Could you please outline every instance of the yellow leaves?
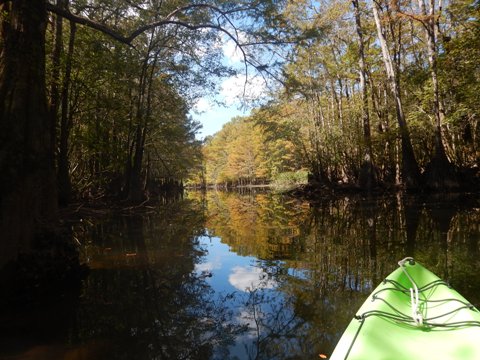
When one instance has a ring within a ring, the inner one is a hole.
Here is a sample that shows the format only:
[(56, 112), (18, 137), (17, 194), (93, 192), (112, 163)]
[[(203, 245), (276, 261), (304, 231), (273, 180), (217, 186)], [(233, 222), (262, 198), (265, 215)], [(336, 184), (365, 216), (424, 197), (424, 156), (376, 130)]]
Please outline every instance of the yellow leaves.
[(223, 242), (231, 246), (232, 250), (242, 255), (254, 255), (259, 258), (272, 259), (278, 256), (290, 257), (294, 250), (296, 241), (301, 235), (301, 226), (305, 223), (310, 210), (309, 206), (300, 202), (285, 202), (270, 194), (253, 194), (243, 195), (225, 192), (208, 192), (207, 197), (208, 208), (206, 228), (213, 232), (221, 238)]
[(228, 123), (221, 131), (214, 136), (210, 143), (205, 146), (206, 164), (207, 178), (209, 183), (234, 182), (241, 180), (249, 182), (253, 181), (259, 172), (261, 174), (267, 174), (266, 170), (260, 171), (263, 165), (261, 159), (262, 145), (264, 141), (261, 131), (257, 130), (249, 118), (237, 118), (232, 122)]

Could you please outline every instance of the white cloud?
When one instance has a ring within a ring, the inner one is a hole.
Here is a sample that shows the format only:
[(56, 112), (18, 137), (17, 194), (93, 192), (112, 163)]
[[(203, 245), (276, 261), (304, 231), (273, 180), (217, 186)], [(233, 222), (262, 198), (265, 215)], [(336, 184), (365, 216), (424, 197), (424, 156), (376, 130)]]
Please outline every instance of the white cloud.
[[(224, 35), (223, 38), (223, 53), (230, 63), (230, 64), (234, 64), (244, 62), (244, 56), (241, 50), (237, 45), (237, 43), (228, 36)], [(246, 38), (246, 34), (238, 31), (238, 37), (237, 41), (240, 43), (245, 42)], [(231, 31), (232, 35), (235, 33)]]
[(210, 272), (217, 269), (221, 269), (222, 265), (221, 260), (219, 257), (215, 257), (212, 261), (205, 262), (203, 263), (199, 263), (195, 264), (195, 272), (198, 273), (206, 272)]
[(224, 56), (228, 59), (230, 63), (239, 63), (243, 61), (244, 57), (242, 52), (238, 47), (236, 43), (232, 40), (230, 40), (224, 44), (223, 49)]
[(268, 274), (263, 271), (262, 269), (254, 267), (249, 268), (240, 266), (237, 266), (231, 269), (233, 271), (229, 276), (229, 283), (237, 289), (241, 291), (246, 291), (260, 288), (267, 289), (273, 288), (276, 286), (276, 282), (273, 280), (268, 278)]
[(193, 107), (193, 110), (198, 113), (201, 113), (209, 111), (212, 109), (212, 105), (210, 101), (208, 99), (204, 98), (199, 98)]
[(245, 75), (236, 75), (238, 76), (231, 77), (222, 82), (220, 94), (224, 99), (227, 106), (238, 105), (240, 104), (242, 100), (253, 101), (260, 99), (261, 97), (265, 97), (267, 89), (264, 79), (259, 76), (245, 78)]

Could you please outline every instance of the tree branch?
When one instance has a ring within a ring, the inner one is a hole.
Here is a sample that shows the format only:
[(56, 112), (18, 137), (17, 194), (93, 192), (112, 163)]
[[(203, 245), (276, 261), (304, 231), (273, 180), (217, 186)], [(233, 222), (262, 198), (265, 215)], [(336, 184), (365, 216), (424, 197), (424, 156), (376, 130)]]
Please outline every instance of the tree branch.
[[(246, 75), (248, 72), (248, 65), (252, 66), (261, 72), (263, 71), (270, 74), (270, 71), (265, 71), (267, 67), (255, 65), (249, 60), (245, 51), (244, 47), (270, 43), (267, 41), (263, 41), (243, 43), (240, 40), (240, 36), (236, 27), (230, 19), (228, 15), (243, 11), (251, 10), (253, 7), (243, 7), (235, 8), (225, 11), (216, 6), (208, 4), (193, 4), (180, 7), (167, 14), (163, 19), (141, 26), (126, 36), (106, 25), (78, 15), (71, 13), (68, 9), (64, 9), (48, 2), (47, 0), (46, 7), (47, 11), (63, 17), (74, 23), (86, 26), (103, 33), (109, 36), (115, 40), (127, 45), (133, 47), (132, 43), (137, 37), (151, 29), (172, 25), (194, 31), (202, 29), (211, 29), (225, 34), (230, 40), (234, 42), (237, 48), (241, 51), (244, 62), (245, 70)], [(228, 26), (234, 30), (229, 30), (218, 22), (218, 24), (211, 23), (197, 24), (193, 24), (179, 19), (180, 15), (194, 9), (205, 9), (217, 14), (219, 18), (223, 18)], [(246, 78), (244, 88), (244, 95), (248, 80)], [(9, 0), (0, 0), (1, 3)], [(131, 5), (131, 1), (127, 2)]]
[(69, 11), (47, 2), (46, 7), (47, 11), (51, 12), (55, 14), (63, 17), (73, 22), (78, 24), (87, 26), (91, 28), (99, 31), (107, 35), (120, 42), (131, 46), (131, 39), (129, 42), (129, 39), (105, 25), (83, 17), (74, 14)]
[[(227, 15), (236, 12), (241, 11), (246, 9), (237, 9), (226, 12), (223, 11), (218, 7), (207, 4), (195, 4), (177, 8), (166, 16), (164, 19), (148, 24), (142, 26), (133, 31), (130, 35), (126, 36), (101, 23), (76, 15), (51, 3), (47, 2), (46, 6), (46, 10), (63, 17), (71, 21), (91, 28), (99, 31), (109, 36), (118, 41), (131, 46), (132, 41), (141, 34), (151, 29), (171, 24), (180, 26), (192, 30), (196, 30), (204, 28), (208, 28), (217, 30), (223, 32), (239, 46), (241, 46), (238, 39), (238, 34), (232, 22), (229, 20)], [(224, 17), (227, 22), (235, 29), (235, 36), (222, 26), (211, 24), (201, 24), (195, 25), (179, 20), (172, 19), (179, 14), (195, 8), (204, 8), (212, 10)], [(9, 0), (0, 0), (0, 3), (8, 1)]]

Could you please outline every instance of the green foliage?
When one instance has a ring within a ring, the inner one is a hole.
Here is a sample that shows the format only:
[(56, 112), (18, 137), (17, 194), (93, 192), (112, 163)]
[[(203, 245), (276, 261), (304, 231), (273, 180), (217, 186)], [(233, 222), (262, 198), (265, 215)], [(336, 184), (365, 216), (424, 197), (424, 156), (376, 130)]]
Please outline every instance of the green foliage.
[(300, 185), (306, 185), (308, 182), (308, 170), (300, 170), (295, 172), (286, 172), (277, 174), (273, 180), (272, 184), (275, 189), (282, 190), (286, 190), (294, 188)]
[[(294, 174), (307, 168), (316, 180), (355, 183), (361, 169), (367, 144), (363, 129), (364, 111), (368, 111), (374, 164), (380, 181), (395, 182), (400, 161), (400, 134), (396, 120), (394, 99), (390, 94), (371, 10), (368, 3), (359, 3), (365, 50), (368, 103), (365, 110), (359, 82), (359, 48), (351, 2), (346, 0), (312, 1), (206, 1), (203, 5), (182, 0), (147, 3), (139, 1), (118, 4), (115, 0), (75, 1), (70, 5), (74, 11), (125, 34), (162, 18), (182, 7), (175, 18), (196, 27), (208, 24), (232, 29), (229, 21), (243, 27), (246, 41), (260, 43), (263, 47), (245, 47), (247, 62), (259, 65), (274, 43), (285, 59), (273, 59), (268, 70), (285, 61), (282, 71), (283, 86), (271, 103), (253, 111), (251, 116), (234, 120), (202, 145), (194, 138), (199, 126), (188, 117), (189, 108), (198, 98), (218, 87), (217, 78), (235, 73), (223, 64), (218, 31), (210, 27), (195, 30), (182, 26), (163, 26), (146, 31), (133, 40), (133, 49), (95, 31), (80, 26), (77, 32), (69, 103), (70, 107), (70, 168), (73, 181), (78, 190), (105, 189), (112, 180), (121, 177), (125, 186), (128, 171), (140, 160), (142, 178), (186, 180), (196, 184), (219, 184), (236, 185), (298, 182)], [(438, 72), (444, 117), (442, 134), (448, 156), (457, 166), (474, 166), (478, 161), (480, 71), (478, 65), (480, 54), (479, 5), (464, 0), (451, 3), (438, 19)], [(397, 69), (403, 104), (414, 150), (421, 167), (426, 167), (433, 153), (435, 128), (433, 87), (422, 23), (389, 8), (383, 12), (385, 35)], [(51, 51), (55, 33), (49, 27), (47, 52)], [(400, 5), (405, 13), (419, 11), (406, 3)], [(64, 49), (68, 43), (68, 22), (64, 21)], [(220, 16), (215, 7), (228, 12), (228, 17)], [(144, 157), (134, 158), (138, 149)]]
[[(263, 157), (267, 178), (272, 181), (279, 176), (305, 167), (319, 181), (356, 183), (362, 166), (366, 147), (363, 124), (364, 111), (368, 113), (374, 164), (378, 180), (391, 183), (398, 180), (401, 158), (400, 132), (396, 119), (395, 104), (385, 72), (370, 5), (361, 1), (359, 5), (365, 52), (365, 68), (367, 75), (367, 109), (364, 108), (359, 81), (359, 48), (351, 2), (343, 0), (320, 2), (303, 0), (289, 2), (282, 13), (284, 30), (297, 34), (297, 41), (291, 48), (291, 56), (283, 68), (284, 88), (278, 92), (275, 101), (253, 112), (250, 118), (263, 137), (263, 148), (258, 149), (258, 156)], [(450, 3), (446, 12), (439, 15), (438, 27), (440, 31), (437, 41), (441, 104), (444, 109), (442, 131), (443, 141), (449, 158), (458, 166), (474, 166), (478, 161), (479, 115), (480, 111), (478, 99), (480, 76), (478, 64), (480, 44), (479, 6), (466, 1)], [(386, 40), (398, 74), (403, 106), (416, 158), (423, 169), (429, 163), (434, 152), (436, 125), (434, 102), (434, 89), (423, 24), (418, 18), (406, 15), (419, 10), (409, 4), (401, 4), (402, 13), (390, 8), (383, 13)], [(207, 144), (206, 151), (214, 155), (215, 167), (207, 157), (207, 173), (213, 174), (209, 181), (237, 181), (246, 168), (245, 164), (236, 168), (231, 161), (240, 164), (240, 158), (246, 161), (247, 142), (242, 142), (241, 136), (256, 138), (247, 130), (241, 135), (232, 131), (240, 126), (236, 125), (228, 125)]]
[[(102, 194), (115, 183), (116, 193), (129, 184), (129, 178), (134, 175), (142, 178), (142, 182), (149, 183), (165, 179), (181, 181), (188, 177), (193, 169), (198, 168), (202, 161), (201, 144), (194, 138), (199, 126), (188, 115), (191, 106), (197, 98), (215, 90), (218, 77), (233, 74), (222, 62), (222, 50), (218, 43), (221, 33), (217, 29), (206, 27), (197, 30), (192, 27), (207, 25), (224, 26), (227, 22), (227, 17), (218, 17), (213, 3), (204, 6), (186, 1), (176, 1), (147, 3), (139, 1), (118, 4), (113, 0), (99, 0), (90, 2), (76, 1), (70, 4), (72, 11), (92, 20), (101, 23), (122, 34), (128, 34), (142, 26), (155, 22), (184, 7), (174, 18), (189, 26), (162, 26), (148, 29), (133, 40), (133, 47), (129, 47), (102, 33), (87, 27), (78, 27), (75, 42), (72, 83), (70, 87), (69, 110), (69, 157), (72, 180), (77, 191), (82, 194)], [(64, 50), (68, 44), (68, 22), (64, 21)], [(54, 42), (54, 29), (49, 28), (47, 39), (49, 44)], [(47, 49), (52, 52), (50, 44)]]

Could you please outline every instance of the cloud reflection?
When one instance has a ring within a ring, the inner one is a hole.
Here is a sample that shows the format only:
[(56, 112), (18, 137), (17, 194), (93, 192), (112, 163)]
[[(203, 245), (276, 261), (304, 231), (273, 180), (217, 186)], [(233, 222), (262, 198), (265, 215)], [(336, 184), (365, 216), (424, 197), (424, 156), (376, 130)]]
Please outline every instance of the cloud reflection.
[(232, 272), (229, 276), (229, 283), (237, 289), (241, 291), (247, 291), (261, 288), (264, 289), (270, 289), (276, 287), (276, 282), (268, 277), (267, 273), (261, 269), (256, 267), (249, 267), (237, 266), (232, 268)]
[(206, 272), (211, 272), (212, 270), (221, 269), (222, 265), (221, 260), (218, 256), (211, 261), (200, 263), (195, 264), (195, 272), (199, 273)]

